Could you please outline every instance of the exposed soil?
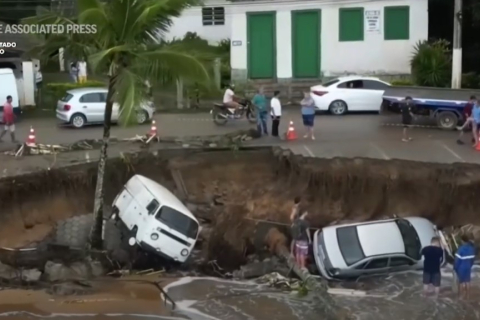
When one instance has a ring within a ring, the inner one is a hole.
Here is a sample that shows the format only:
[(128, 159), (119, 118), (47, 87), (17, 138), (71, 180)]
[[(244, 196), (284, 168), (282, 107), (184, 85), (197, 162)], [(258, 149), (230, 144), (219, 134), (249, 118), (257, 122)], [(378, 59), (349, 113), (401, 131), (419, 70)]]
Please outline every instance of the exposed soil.
[[(115, 159), (109, 161), (106, 179), (106, 202), (110, 203), (116, 194), (133, 173), (143, 174), (163, 184), (172, 190), (176, 189), (169, 169), (174, 167), (182, 173), (184, 183), (192, 201), (224, 203), (212, 211), (214, 223), (213, 232), (207, 245), (209, 258), (218, 259), (222, 257), (225, 265), (244, 258), (255, 241), (254, 237), (256, 222), (244, 218), (271, 220), (287, 224), (293, 198), (297, 195), (302, 196), (310, 213), (309, 219), (314, 227), (321, 227), (334, 222), (348, 220), (360, 221), (394, 215), (403, 216), (422, 216), (430, 219), (440, 226), (472, 224), (480, 224), (478, 209), (480, 205), (480, 167), (473, 165), (449, 165), (402, 161), (385, 161), (369, 159), (322, 159), (298, 157), (281, 150), (263, 150), (257, 151), (234, 151), (212, 152), (174, 151), (155, 155), (148, 153), (133, 155), (126, 161)], [(95, 163), (68, 168), (49, 171), (0, 180), (0, 246), (19, 247), (40, 240), (48, 232), (55, 221), (64, 217), (89, 212), (93, 204), (93, 189), (96, 171)]]

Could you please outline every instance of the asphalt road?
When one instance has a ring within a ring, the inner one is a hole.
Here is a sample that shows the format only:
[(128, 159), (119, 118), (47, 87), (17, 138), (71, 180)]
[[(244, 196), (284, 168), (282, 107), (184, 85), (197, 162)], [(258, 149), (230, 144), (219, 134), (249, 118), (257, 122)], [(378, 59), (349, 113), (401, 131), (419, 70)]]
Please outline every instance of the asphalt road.
[[(340, 116), (322, 115), (317, 115), (315, 124), (316, 136), (316, 141), (303, 139), (303, 130), (300, 113), (293, 110), (286, 110), (282, 118), (281, 131), (286, 132), (289, 121), (293, 121), (299, 137), (296, 141), (287, 142), (271, 137), (266, 137), (251, 142), (256, 144), (280, 145), (291, 148), (294, 152), (308, 156), (324, 157), (328, 158), (337, 157), (364, 157), (384, 159), (400, 159), (420, 161), (451, 163), (459, 162), (480, 163), (480, 152), (471, 149), (468, 133), (464, 137), (465, 145), (457, 145), (458, 132), (443, 131), (420, 120), (415, 123), (419, 126), (411, 129), (412, 142), (405, 143), (401, 141), (402, 128), (399, 122), (399, 116), (386, 116), (374, 114), (364, 114)], [(253, 126), (245, 120), (234, 121), (219, 127), (212, 122), (210, 114), (202, 113), (200, 114), (157, 114), (155, 118), (160, 136), (195, 136), (221, 134), (247, 128)], [(97, 139), (102, 137), (102, 126), (93, 126), (80, 129), (75, 129), (58, 125), (56, 119), (37, 119), (29, 121), (25, 120), (17, 124), (17, 138), (21, 141), (26, 141), (30, 127), (35, 128), (37, 143), (51, 144), (70, 143), (83, 139)], [(145, 134), (150, 131), (150, 124), (146, 125), (129, 127), (115, 126), (112, 130), (112, 136), (119, 138), (128, 138)], [(1, 145), (0, 149), (9, 148), (8, 137), (4, 137), (6, 142)]]

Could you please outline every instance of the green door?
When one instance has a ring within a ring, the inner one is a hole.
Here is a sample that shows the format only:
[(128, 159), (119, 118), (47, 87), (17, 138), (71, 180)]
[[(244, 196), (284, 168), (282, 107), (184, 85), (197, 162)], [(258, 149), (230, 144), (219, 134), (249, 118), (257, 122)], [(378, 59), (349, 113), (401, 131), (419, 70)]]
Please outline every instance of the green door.
[(247, 13), (247, 33), (248, 41), (248, 71), (250, 79), (268, 79), (275, 78), (276, 65), (275, 52), (275, 13), (267, 12), (262, 12), (258, 13)]
[(292, 11), (292, 47), (293, 69), (293, 74), (294, 78), (318, 78), (320, 74), (320, 39), (321, 13), (318, 9), (314, 11)]

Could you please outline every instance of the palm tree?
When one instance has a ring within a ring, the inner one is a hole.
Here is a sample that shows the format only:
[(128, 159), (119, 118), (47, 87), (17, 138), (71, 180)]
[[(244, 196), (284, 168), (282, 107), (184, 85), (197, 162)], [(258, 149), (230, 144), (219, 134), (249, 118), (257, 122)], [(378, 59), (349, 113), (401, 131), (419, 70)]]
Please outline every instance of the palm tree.
[(90, 244), (92, 248), (100, 249), (102, 245), (102, 233), (104, 198), (104, 178), (110, 134), (112, 108), (114, 101), (120, 105), (120, 119), (123, 124), (134, 123), (136, 114), (136, 108), (146, 99), (145, 80), (149, 79), (157, 83), (172, 82), (179, 78), (194, 79), (201, 82), (210, 79), (205, 65), (206, 59), (201, 53), (195, 54), (195, 50), (183, 44), (169, 44), (161, 40), (163, 35), (172, 24), (171, 18), (179, 16), (183, 9), (196, 4), (198, 0), (117, 0), (111, 1), (89, 0), (78, 0), (78, 10), (76, 18), (67, 17), (55, 12), (44, 12), (35, 17), (25, 19), (23, 23), (38, 24), (51, 24), (64, 25), (65, 29), (75, 24), (95, 26), (97, 32), (93, 34), (65, 33), (48, 36), (37, 50), (41, 56), (47, 56), (61, 48), (65, 48), (66, 56), (84, 57), (94, 72), (108, 74), (108, 90), (103, 129), (103, 142), (100, 152), (94, 202), (94, 223), (90, 237)]

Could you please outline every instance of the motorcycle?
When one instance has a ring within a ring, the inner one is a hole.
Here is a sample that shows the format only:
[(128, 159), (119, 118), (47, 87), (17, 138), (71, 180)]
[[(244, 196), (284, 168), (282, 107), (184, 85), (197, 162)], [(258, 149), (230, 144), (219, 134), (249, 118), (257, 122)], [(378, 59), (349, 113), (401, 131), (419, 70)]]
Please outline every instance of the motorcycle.
[(215, 103), (214, 106), (210, 112), (212, 114), (214, 123), (218, 125), (224, 125), (230, 120), (239, 120), (245, 118), (251, 123), (256, 123), (257, 121), (254, 109), (254, 107), (250, 101), (246, 99), (244, 99), (238, 102), (241, 107), (235, 113), (235, 109), (229, 108), (222, 103)]

